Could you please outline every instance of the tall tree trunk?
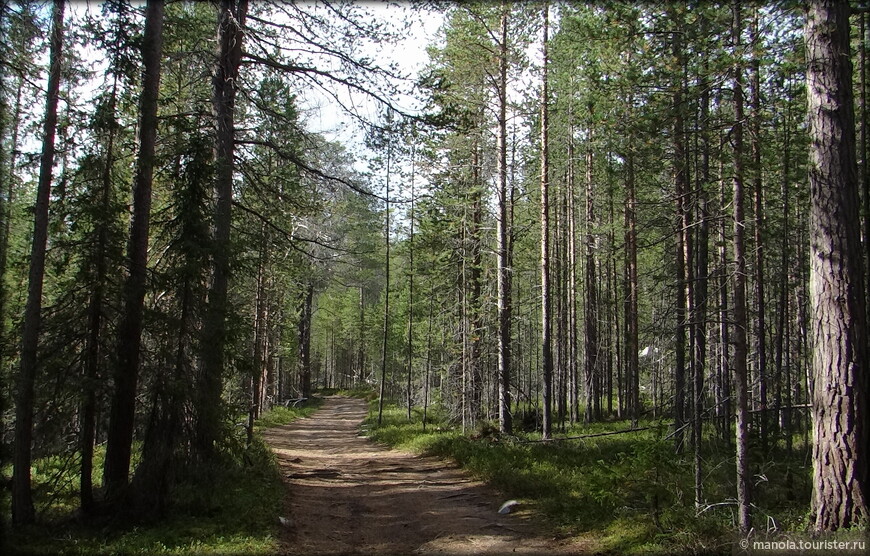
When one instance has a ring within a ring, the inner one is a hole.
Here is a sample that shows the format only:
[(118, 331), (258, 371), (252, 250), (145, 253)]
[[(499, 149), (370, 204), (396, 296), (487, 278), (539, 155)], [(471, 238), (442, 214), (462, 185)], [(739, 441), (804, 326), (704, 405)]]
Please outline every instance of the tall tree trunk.
[(365, 341), (366, 333), (365, 318), (364, 287), (359, 285), (359, 302), (358, 306), (359, 312), (359, 326), (357, 342), (358, 342), (357, 357), (357, 363), (358, 367), (355, 379), (355, 384), (362, 384), (365, 378)]
[[(467, 225), (467, 207), (463, 202), (461, 218), (458, 229), (458, 244), (459, 248), (458, 267), (457, 294), (458, 303), (457, 308), (459, 342), (461, 347), (460, 359), (458, 367), (459, 375), (456, 380), (460, 385), (460, 395), (458, 400), (460, 409), (463, 434), (468, 426), (468, 399), (467, 384), (469, 380), (470, 356), (470, 325), (468, 261), (469, 257), (469, 239), (470, 231)], [(471, 166), (476, 167), (474, 160)], [(477, 153), (476, 148), (472, 153)]]
[[(626, 353), (626, 403), (633, 428), (637, 426), (640, 413), (639, 390), (639, 344), (638, 307), (639, 299), (637, 243), (637, 198), (635, 176), (635, 150), (633, 133), (630, 132), (627, 142), (627, 152), (625, 157), (626, 187), (625, 218), (626, 280), (626, 291), (624, 307), (625, 315), (626, 337), (625, 347)], [(627, 120), (631, 125), (633, 114), (634, 94), (629, 92), (627, 105), (628, 109)]]
[[(607, 305), (609, 341), (607, 383), (606, 396), (608, 417), (613, 416), (613, 378), (615, 366), (617, 377), (621, 377), (623, 364), (618, 300), (621, 294), (618, 290), (617, 269), (616, 235), (615, 188), (608, 187), (609, 220), (608, 241), (609, 245), (608, 260), (608, 291)], [(617, 389), (620, 380), (617, 378)]]
[(559, 431), (563, 430), (562, 380), (563, 376), (563, 345), (564, 330), (562, 318), (564, 313), (563, 270), (563, 248), (562, 233), (563, 225), (561, 195), (561, 188), (558, 183), (553, 183), (550, 189), (550, 200), (551, 220), (549, 224), (550, 232), (550, 279), (549, 292), (551, 308), (551, 348), (552, 352), (551, 399), (553, 422), (557, 424)]
[(545, 2), (543, 9), (543, 71), (541, 104), (540, 187), (540, 211), (541, 225), (540, 248), (541, 298), (542, 364), (543, 391), (542, 402), (543, 406), (542, 419), (542, 439), (551, 438), (552, 428), (553, 363), (551, 302), (550, 289), (550, 226), (549, 193), (548, 108), (548, 55), (547, 51), (548, 43), (549, 4)]
[(467, 224), (467, 208), (463, 203), (459, 234), (460, 238), (459, 243), (460, 247), (458, 292), (459, 303), (457, 308), (459, 315), (459, 339), (461, 344), (460, 377), (461, 388), (460, 405), (462, 428), (464, 434), (469, 423), (469, 399), (468, 384), (470, 380), (471, 357), (471, 332), (469, 300), (470, 296), (469, 287), (468, 261), (469, 257), (469, 237), (472, 233)]
[(57, 127), (57, 112), (61, 74), (63, 39), (64, 0), (55, 0), (52, 9), (52, 25), (50, 39), (49, 72), (43, 128), (43, 139), (36, 200), (28, 282), (28, 292), (24, 316), (20, 362), (16, 384), (12, 492), (12, 521), (16, 526), (34, 522), (35, 516), (31, 487), (31, 476), (35, 383), (38, 363), (37, 354), (41, 322), (42, 300), (48, 230), (49, 203), (55, 157), (55, 139)]
[(701, 147), (700, 173), (697, 188), (699, 226), (696, 241), (696, 255), (694, 316), (693, 323), (694, 332), (693, 393), (693, 437), (696, 510), (700, 510), (703, 500), (703, 461), (701, 448), (703, 435), (704, 378), (707, 360), (707, 319), (709, 268), (709, 210), (708, 187), (711, 182), (710, 161), (709, 83), (706, 77), (707, 64), (706, 59), (702, 71), (705, 75), (700, 77), (702, 93), (700, 100), (700, 112), (698, 126), (700, 130)]
[(163, 0), (152, 0), (147, 3), (145, 32), (142, 45), (143, 68), (143, 86), (140, 102), (139, 151), (133, 190), (133, 212), (127, 249), (129, 272), (124, 287), (124, 310), (118, 333), (118, 363), (115, 374), (115, 389), (111, 409), (103, 478), (107, 499), (117, 503), (128, 483), (134, 426), (135, 407), (147, 271), (148, 240), (150, 223), (151, 193), (158, 122), (157, 115), (163, 36)]
[(216, 130), (214, 194), (216, 201), (214, 207), (211, 272), (206, 312), (203, 323), (203, 344), (197, 388), (198, 396), (196, 403), (197, 418), (196, 447), (200, 461), (211, 460), (220, 434), (222, 379), (225, 362), (226, 334), (226, 322), (229, 309), (228, 300), (228, 288), (230, 276), (230, 242), (235, 142), (235, 108), (236, 86), (243, 49), (244, 29), (248, 0), (220, 0), (217, 27), (218, 58), (212, 78), (213, 94), (213, 108)]
[[(19, 72), (17, 80), (15, 100), (12, 118), (11, 138), (8, 145), (9, 157), (7, 167), (0, 167), (5, 180), (5, 206), (3, 211), (0, 215), (3, 219), (0, 241), (0, 345), (6, 345), (7, 332), (5, 315), (9, 296), (6, 286), (7, 267), (11, 228), (12, 210), (18, 180), (15, 170), (17, 163), (17, 154), (19, 150), (19, 137), (22, 126), (22, 99), (25, 80), (23, 73)], [(4, 350), (0, 350), (0, 369), (5, 368), (6, 354)]]
[(733, 4), (732, 38), (735, 58), (734, 68), (734, 124), (732, 130), (732, 141), (734, 153), (733, 192), (733, 247), (735, 267), (733, 282), (734, 302), (733, 314), (734, 372), (736, 395), (736, 462), (738, 517), (738, 525), (742, 535), (747, 535), (751, 529), (750, 498), (749, 445), (747, 361), (748, 357), (747, 330), (748, 325), (746, 295), (746, 282), (747, 270), (745, 250), (745, 198), (743, 182), (743, 127), (744, 113), (743, 104), (742, 45), (741, 36), (742, 30), (741, 3), (737, 0)]
[[(6, 147), (5, 140), (10, 121), (9, 114), (9, 108), (6, 95), (0, 95), (0, 148), (0, 191), (0, 345), (4, 345), (5, 333), (5, 302), (6, 298), (5, 269), (9, 244), (9, 237), (6, 231), (11, 211), (11, 184), (13, 180), (14, 167), (10, 161), (15, 157)], [(6, 44), (6, 25), (4, 21), (4, 14), (0, 12), (0, 44)], [(0, 90), (6, 90), (7, 86), (8, 70), (0, 75)], [(0, 411), (5, 411), (5, 397), (0, 395)], [(0, 369), (2, 369), (4, 358), (0, 349)], [(5, 461), (2, 448), (0, 448), (0, 461)], [(2, 540), (2, 525), (0, 525), (0, 540)], [(0, 8), (5, 8), (5, 2), (0, 4)], [(15, 122), (12, 127), (16, 128), (19, 124)]]
[(593, 155), (592, 142), (593, 138), (592, 119), (594, 105), (590, 102), (588, 106), (589, 118), (585, 166), (585, 214), (586, 226), (585, 249), (585, 290), (586, 296), (584, 308), (584, 321), (585, 327), (584, 344), (585, 358), (584, 365), (585, 399), (584, 422), (588, 424), (593, 421), (595, 414), (595, 403), (597, 392), (596, 386), (598, 369), (599, 343), (598, 316), (597, 262), (595, 257), (596, 243), (594, 232), (595, 222), (593, 170)]
[(789, 261), (791, 256), (790, 233), (790, 174), (789, 170), (791, 135), (789, 127), (791, 121), (790, 104), (786, 99), (782, 123), (783, 130), (782, 147), (782, 175), (780, 185), (782, 202), (780, 248), (780, 265), (778, 281), (778, 303), (776, 308), (777, 320), (774, 353), (777, 378), (777, 392), (775, 405), (778, 411), (780, 429), (785, 437), (788, 452), (791, 453), (792, 444), (791, 393), (791, 370), (786, 371), (785, 388), (786, 407), (783, 409), (782, 380), (788, 348), (789, 298)]
[[(682, 24), (674, 34), (672, 40), (672, 53), (674, 66), (673, 99), (673, 168), (676, 210), (676, 297), (674, 345), (674, 442), (678, 452), (683, 449), (686, 418), (686, 354), (687, 328), (690, 296), (688, 294), (691, 282), (687, 271), (691, 263), (689, 214), (688, 205), (688, 172), (686, 156), (686, 143), (684, 105), (684, 55), (682, 43)], [(671, 18), (676, 21), (677, 17), (672, 13)]]
[[(247, 433), (247, 445), (250, 446), (253, 441), (254, 429), (254, 423), (262, 410), (262, 392), (263, 388), (262, 375), (263, 363), (265, 359), (266, 307), (265, 290), (266, 272), (268, 253), (265, 223), (261, 227), (261, 238), (258, 258), (254, 318), (253, 326), (254, 334), (252, 345), (252, 362), (250, 378), (250, 396), (248, 412)], [(300, 346), (302, 335), (300, 333)], [(300, 314), (300, 322), (303, 320)]]
[[(195, 354), (191, 353), (196, 341), (197, 308), (202, 306), (204, 300), (197, 287), (203, 269), (202, 262), (196, 258), (186, 258), (199, 242), (198, 231), (204, 224), (198, 211), (186, 212), (178, 237), (190, 243), (185, 247), (180, 247), (185, 259), (180, 268), (181, 282), (174, 288), (174, 297), (178, 300), (177, 325), (163, 332), (166, 350), (162, 350), (151, 390), (152, 406), (142, 442), (141, 457), (131, 481), (132, 507), (138, 516), (163, 518), (168, 507), (170, 490), (178, 475), (186, 472), (189, 436), (182, 408), (192, 400), (191, 383), (191, 365)], [(173, 175), (182, 178), (173, 197), (182, 204), (200, 199), (200, 180), (190, 168), (184, 169), (184, 144), (187, 139), (183, 134), (175, 134), (174, 141)], [(171, 356), (169, 346), (174, 348)]]
[(812, 512), (815, 531), (830, 531), (864, 522), (868, 519), (867, 402), (868, 369), (863, 265), (858, 209), (858, 190), (850, 49), (849, 6), (846, 2), (814, 0), (809, 3), (805, 33), (807, 64), (808, 111), (811, 144), (810, 161), (811, 208), (810, 221), (810, 285), (814, 328), (812, 372), (815, 386), (812, 399), (813, 427), (813, 481)]
[(762, 169), (760, 65), (757, 42), (761, 40), (759, 36), (759, 7), (754, 7), (751, 28), (751, 44), (752, 56), (750, 64), (751, 94), (751, 154), (753, 161), (753, 203), (755, 223), (754, 230), (755, 296), (756, 323), (755, 328), (756, 342), (755, 346), (759, 392), (759, 405), (760, 413), (759, 428), (762, 452), (766, 452), (768, 443), (769, 416), (767, 410), (768, 396), (766, 324), (765, 314), (766, 310), (765, 293), (763, 229), (764, 225), (762, 179)]
[(568, 290), (567, 294), (568, 312), (568, 362), (570, 423), (576, 423), (580, 420), (579, 409), (578, 344), (577, 329), (578, 325), (577, 296), (576, 226), (577, 222), (575, 200), (574, 151), (573, 128), (569, 107), (568, 165), (566, 183), (567, 188), (568, 234), (567, 254), (568, 258)]
[(507, 106), (508, 28), (509, 7), (506, 0), (501, 1), (498, 92), (498, 204), (497, 237), (497, 303), (499, 328), (498, 339), (498, 386), (499, 426), (501, 433), (512, 434), (512, 422), (510, 397), (511, 367), (511, 316), (512, 312), (511, 299), (511, 271), (509, 267), (510, 255), (509, 236), (513, 233), (510, 229), (509, 210), (507, 155), (507, 121), (506, 110)]
[(410, 186), (410, 193), (409, 238), (408, 242), (409, 246), (409, 270), (408, 311), (407, 352), (407, 383), (406, 387), (407, 409), (407, 417), (410, 422), (412, 417), (413, 394), (412, 390), (413, 376), (413, 343), (414, 321), (413, 315), (414, 299), (414, 227), (415, 191), (414, 184), (415, 158), (414, 145), (412, 145)]
[[(860, 176), (863, 201), (863, 225), (864, 262), (865, 268), (870, 268), (870, 161), (868, 161), (868, 136), (867, 77), (867, 15), (865, 11), (861, 11), (859, 15), (860, 20), (859, 33), (860, 88), (860, 144), (859, 157), (861, 161), (861, 172)], [(865, 303), (867, 311), (865, 321), (870, 328), (870, 303)], [(870, 296), (870, 279), (865, 285), (865, 302)]]
[(302, 398), (309, 398), (312, 394), (312, 378), (311, 345), (312, 309), (313, 299), (313, 284), (309, 282), (305, 284), (300, 301), (300, 313), (298, 326), (299, 358), (300, 393)]
[(718, 174), (719, 188), (719, 208), (720, 214), (718, 231), (719, 257), (719, 267), (717, 275), (717, 289), (719, 293), (719, 302), (718, 311), (719, 315), (716, 402), (720, 437), (730, 446), (731, 436), (732, 409), (730, 358), (730, 347), (731, 343), (729, 303), (729, 269), (727, 219), (725, 213), (728, 204), (724, 168), (724, 154), (725, 134), (720, 132), (718, 152), (719, 156)]
[[(13, 166), (7, 162), (7, 152), (3, 143), (9, 123), (9, 109), (5, 96), (0, 95), (0, 138), (0, 181), (0, 346), (4, 346), (6, 337), (5, 314), (6, 289), (5, 284), (5, 271), (9, 241), (6, 224), (11, 214), (10, 210), (13, 173)], [(6, 525), (4, 519), (0, 524), (0, 546), (6, 546)], [(0, 13), (0, 43), (6, 43), (4, 15)], [(7, 395), (0, 395), (0, 415), (6, 415), (7, 407)], [(7, 459), (6, 448), (0, 444), (0, 465), (6, 466)], [(5, 367), (5, 356), (0, 348), (0, 373)], [(0, 75), (0, 88), (5, 88), (6, 75)], [(10, 152), (9, 158), (15, 158)], [(17, 121), (13, 127), (17, 127)]]
[(430, 294), (426, 350), (425, 363), (424, 392), (423, 393), (423, 413), (422, 426), (423, 432), (426, 432), (428, 414), (431, 367), (432, 349), (432, 331), (434, 318), (435, 296), (434, 290)]
[[(389, 326), (390, 322), (389, 316), (390, 284), (390, 197), (391, 159), (391, 144), (387, 144), (386, 163), (385, 226), (385, 290), (382, 347), (381, 369), (378, 404), (378, 425), (382, 425), (383, 412), (385, 397)], [(392, 142), (392, 137), (387, 140)]]
[[(11, 119), (10, 110), (5, 94), (0, 99), (0, 141), (6, 138), (7, 130), (11, 127), (9, 144), (3, 143), (0, 153), (0, 345), (6, 345), (7, 332), (6, 327), (6, 307), (8, 296), (8, 290), (6, 286), (6, 272), (8, 257), (13, 199), (16, 178), (15, 171), (18, 136), (21, 125), (20, 115), (22, 92), (24, 82), (23, 75), (18, 71), (14, 106)], [(6, 355), (5, 350), (0, 349), (0, 369), (5, 369)], [(8, 73), (0, 76), (0, 87), (6, 88)], [(0, 16), (0, 33), (7, 32), (2, 15)], [(5, 411), (5, 396), (0, 396), (0, 411)], [(0, 461), (6, 462), (5, 449), (0, 447)], [(0, 36), (0, 40), (7, 41), (7, 36)]]
[(481, 156), (479, 139), (475, 139), (472, 149), (472, 180), (470, 189), (472, 213), (468, 236), (471, 264), (467, 270), (468, 284), (465, 293), (465, 309), (467, 313), (467, 326), (466, 337), (468, 348), (468, 377), (470, 383), (468, 405), (468, 418), (473, 425), (482, 414), (483, 377), (482, 364), (482, 341), (483, 323), (482, 300), (483, 246), (482, 242), (483, 218), (483, 193), (484, 187), (481, 176)]

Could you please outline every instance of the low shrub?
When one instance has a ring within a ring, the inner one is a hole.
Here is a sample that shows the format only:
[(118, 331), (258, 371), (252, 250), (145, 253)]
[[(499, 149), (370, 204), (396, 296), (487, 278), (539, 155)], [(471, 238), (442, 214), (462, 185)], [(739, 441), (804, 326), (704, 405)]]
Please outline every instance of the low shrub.
[[(274, 456), (257, 432), (251, 445), (245, 446), (243, 429), (238, 429), (236, 438), (225, 446), (219, 461), (198, 470), (197, 475), (188, 477), (173, 488), (171, 507), (162, 519), (144, 523), (122, 523), (108, 519), (85, 521), (77, 514), (78, 496), (78, 455), (44, 458), (36, 461), (33, 479), (36, 506), (40, 512), (38, 524), (10, 531), (2, 554), (17, 555), (142, 555), (161, 554), (182, 556), (198, 554), (266, 556), (277, 552), (278, 516), (282, 508), (284, 488)], [(286, 424), (315, 411), (322, 401), (315, 398), (299, 408), (277, 407), (263, 415), (256, 423), (256, 430)], [(96, 470), (102, 469), (103, 450), (98, 450)], [(2, 501), (8, 512), (9, 499), (7, 495)]]
[[(640, 423), (648, 429), (612, 435), (542, 442), (539, 433), (524, 432), (514, 436), (501, 435), (488, 422), (464, 434), (445, 419), (446, 413), (437, 409), (429, 414), (436, 417), (423, 431), (420, 413), (416, 409), (410, 422), (405, 408), (390, 407), (384, 410), (381, 426), (377, 425), (376, 412), (370, 415), (363, 428), (373, 440), (406, 450), (452, 459), (476, 476), (502, 491), (506, 498), (516, 498), (546, 518), (564, 534), (595, 538), (598, 552), (620, 554), (707, 554), (730, 553), (735, 545), (735, 495), (733, 453), (713, 437), (704, 437), (704, 506), (697, 510), (694, 503), (694, 463), (690, 451), (677, 453), (668, 426), (654, 422)], [(809, 475), (803, 452), (770, 451), (767, 462), (754, 465), (763, 472), (756, 476), (754, 511), (759, 522), (793, 531), (804, 527), (795, 516), (805, 514), (809, 501)], [(629, 423), (616, 421), (569, 428), (565, 436), (578, 436), (629, 429)], [(790, 485), (769, 481), (767, 477), (790, 477)]]

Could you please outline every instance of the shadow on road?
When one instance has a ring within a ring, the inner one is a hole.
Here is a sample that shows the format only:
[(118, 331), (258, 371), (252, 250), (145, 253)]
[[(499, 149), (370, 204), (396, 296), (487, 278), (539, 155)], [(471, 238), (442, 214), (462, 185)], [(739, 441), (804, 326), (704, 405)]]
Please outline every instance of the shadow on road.
[(516, 515), (500, 515), (497, 511), (503, 499), (485, 485), (472, 479), (456, 466), (436, 458), (418, 456), (384, 448), (359, 435), (358, 427), (367, 414), (367, 403), (357, 399), (336, 397), (327, 399), (323, 407), (311, 417), (265, 431), (264, 437), (277, 456), (288, 490), (285, 506), (282, 549), (285, 554), (576, 554), (583, 551), (583, 547), (544, 536), (536, 525)]

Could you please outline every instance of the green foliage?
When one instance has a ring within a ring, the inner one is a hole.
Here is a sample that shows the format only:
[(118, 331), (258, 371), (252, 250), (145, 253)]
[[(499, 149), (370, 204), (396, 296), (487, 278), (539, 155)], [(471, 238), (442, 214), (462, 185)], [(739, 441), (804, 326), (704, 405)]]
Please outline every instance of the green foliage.
[[(46, 457), (35, 461), (33, 477), (38, 507), (43, 507), (45, 520), (39, 525), (14, 530), (4, 554), (39, 555), (59, 554), (68, 555), (148, 555), (152, 554), (185, 555), (197, 554), (256, 555), (274, 554), (278, 547), (276, 537), (285, 488), (272, 453), (257, 433), (250, 447), (239, 446), (245, 457), (225, 458), (197, 477), (190, 478), (176, 487), (172, 506), (165, 519), (131, 526), (113, 522), (96, 522), (86, 525), (73, 518), (77, 505), (77, 455)], [(301, 408), (275, 407), (255, 423), (259, 429), (286, 424), (311, 414), (321, 405), (322, 399), (314, 398)], [(104, 450), (97, 450), (96, 469), (101, 469)], [(8, 508), (8, 494), (4, 490), (3, 507)]]
[(321, 396), (340, 396), (356, 398), (365, 400), (369, 402), (376, 401), (378, 397), (378, 392), (374, 389), (365, 385), (361, 385), (348, 388), (322, 388), (317, 391), (317, 394)]
[[(615, 435), (540, 443), (540, 434), (532, 433), (514, 437), (501, 436), (485, 423), (466, 436), (447, 424), (444, 409), (436, 408), (429, 412), (430, 422), (423, 433), (420, 410), (415, 409), (413, 422), (408, 422), (405, 408), (389, 407), (379, 428), (375, 414), (370, 415), (364, 427), (372, 439), (397, 448), (453, 459), (477, 477), (498, 488), (505, 496), (519, 499), (527, 506), (547, 516), (566, 534), (595, 538), (598, 552), (623, 554), (728, 553), (733, 545), (733, 464), (729, 464), (729, 455), (712, 437), (705, 439), (705, 499), (715, 502), (697, 513), (693, 501), (693, 467), (690, 453), (676, 454), (666, 427), (640, 422), (650, 429)], [(799, 516), (806, 507), (809, 495), (808, 470), (801, 452), (778, 451), (769, 455), (764, 478), (759, 477), (756, 492), (758, 511), (783, 530), (801, 530)], [(569, 430), (569, 437), (628, 429), (627, 422), (611, 422)], [(786, 481), (772, 481), (770, 477), (787, 477)]]
[(288, 424), (299, 418), (308, 417), (323, 405), (323, 398), (314, 397), (309, 399), (300, 407), (289, 407), (277, 406), (262, 415), (255, 423), (256, 428), (268, 428)]
[[(62, 522), (58, 525), (43, 525), (15, 531), (10, 540), (10, 554), (54, 554), (77, 555), (108, 554), (273, 554), (277, 546), (274, 536), (281, 505), (283, 488), (280, 476), (270, 455), (258, 439), (259, 449), (254, 451), (250, 466), (223, 466), (210, 474), (213, 481), (210, 485), (191, 483), (179, 487), (177, 503), (166, 519), (156, 523), (140, 525), (131, 528), (87, 526), (72, 522)], [(207, 514), (197, 513), (198, 493), (208, 488), (213, 494), (212, 511)]]
[[(297, 383), (300, 294), (313, 285), (312, 368), (316, 385), (373, 384), (380, 361), (384, 307), (385, 213), (378, 200), (357, 192), (375, 189), (384, 172), (373, 162), (366, 177), (347, 148), (309, 131), (307, 87), (335, 91), (315, 60), (294, 56), (328, 45), (338, 81), (356, 88), (376, 85), (374, 61), (347, 56), (367, 37), (386, 37), (391, 20), (358, 21), (355, 3), (333, 7), (340, 22), (332, 23), (304, 5), (252, 3), (246, 54), (275, 56), (276, 67), (244, 65), (238, 82), (230, 308), (225, 346), (202, 346), (200, 336), (211, 270), (215, 128), (211, 100), (215, 7), (205, 2), (169, 2), (166, 13), (147, 297), (137, 412), (137, 432), (178, 413), (193, 422), (199, 413), (192, 385), (204, 350), (225, 349), (225, 414), (246, 414), (258, 370), (275, 400), (289, 395)], [(496, 351), (493, 257), (496, 223), (490, 209), (496, 143), (492, 131), (502, 5), (485, 3), (451, 4), (419, 84), (443, 126), (391, 140), (393, 199), (408, 198), (410, 140), (415, 154), (414, 267), (402, 204), (392, 208), (390, 319), (387, 334), (387, 398), (403, 397), (407, 373), (412, 373), (412, 397), (426, 395), (450, 408), (431, 407), (425, 429), (419, 409), (409, 424), (403, 408), (391, 408), (371, 435), (380, 442), (455, 458), (479, 475), (551, 516), (568, 531), (595, 535), (603, 551), (645, 553), (718, 551), (730, 528), (734, 477), (731, 446), (704, 441), (706, 496), (712, 506), (697, 515), (692, 503), (692, 461), (674, 453), (663, 429), (559, 443), (535, 443), (536, 435), (502, 438), (484, 421), (467, 437), (453, 427), (459, 413), (492, 414), (488, 394), (468, 411), (467, 384), (487, 393)], [(575, 234), (595, 239), (595, 261), (579, 261), (600, 266), (603, 346), (619, 374), (625, 248), (622, 207), (629, 178), (637, 186), (639, 348), (657, 346), (662, 356), (641, 360), (641, 403), (664, 416), (671, 410), (674, 314), (673, 86), (683, 85), (693, 207), (708, 199), (708, 250), (711, 277), (730, 275), (727, 246), (733, 157), (729, 141), (733, 119), (729, 6), (698, 2), (662, 7), (619, 2), (553, 4), (549, 54), (551, 188), (580, 215)], [(49, 523), (67, 521), (77, 508), (77, 451), (83, 390), (95, 394), (99, 431), (105, 431), (115, 354), (138, 117), (140, 12), (125, 0), (105, 2), (102, 16), (70, 25), (73, 45), (104, 58), (93, 76), (73, 47), (67, 54), (58, 179), (54, 191), (36, 403), (34, 480), (41, 517)], [(782, 289), (783, 301), (767, 305), (767, 317), (785, 315), (770, 332), (785, 339), (782, 358), (783, 405), (805, 402), (806, 343), (793, 337), (806, 327), (806, 98), (800, 6), (784, 3), (761, 8), (762, 38), (745, 51), (746, 61), (758, 54), (761, 76), (760, 144), (764, 190), (763, 238), (767, 281)], [(275, 484), (268, 454), (259, 440), (249, 447), (242, 429), (226, 422), (220, 462), (181, 471), (168, 521), (132, 531), (65, 526), (17, 532), (29, 551), (80, 553), (269, 553), (275, 540), (255, 532), (269, 530)], [(47, 12), (38, 1), (3, 3), (0, 39), (8, 52), (0, 93), (3, 252), (0, 274), (0, 407), (10, 408), (30, 243), (36, 141)], [(536, 55), (541, 5), (511, 3), (508, 24), (513, 272), (515, 393), (530, 413), (539, 383), (539, 88)], [(805, 442), (793, 450), (752, 448), (756, 518), (791, 530), (805, 526), (809, 494)], [(312, 412), (318, 400), (300, 409), (279, 408), (260, 417), (257, 427), (276, 426)], [(192, 426), (172, 437), (179, 463), (190, 454)], [(574, 435), (611, 431), (625, 424), (609, 423), (569, 430)], [(716, 315), (711, 281), (706, 333), (729, 315)], [(563, 212), (553, 211), (563, 230), (553, 254), (568, 250)], [(405, 361), (408, 316), (413, 316), (411, 369)], [(86, 369), (90, 332), (95, 332), (94, 377)], [(336, 392), (375, 401), (377, 394), (361, 387)], [(318, 71), (279, 71), (282, 62), (301, 69), (310, 62)], [(87, 100), (79, 97), (85, 78), (95, 90)], [(728, 345), (710, 343), (708, 353), (728, 353)], [(683, 67), (672, 49), (681, 37)], [(285, 27), (260, 24), (284, 19), (295, 22)], [(590, 208), (583, 210), (588, 179)], [(407, 293), (413, 270), (414, 299)]]

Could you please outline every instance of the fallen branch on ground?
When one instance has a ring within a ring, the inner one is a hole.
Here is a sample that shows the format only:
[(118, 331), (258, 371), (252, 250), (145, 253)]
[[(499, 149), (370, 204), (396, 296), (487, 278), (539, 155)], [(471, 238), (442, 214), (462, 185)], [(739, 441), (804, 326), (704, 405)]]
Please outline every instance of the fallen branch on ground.
[(583, 435), (562, 437), (557, 437), (545, 439), (527, 440), (520, 441), (520, 443), (539, 443), (559, 441), (581, 439), (599, 437), (642, 431), (659, 428), (667, 425), (659, 425), (655, 426), (640, 427), (615, 431), (611, 431), (599, 433), (592, 433)]

